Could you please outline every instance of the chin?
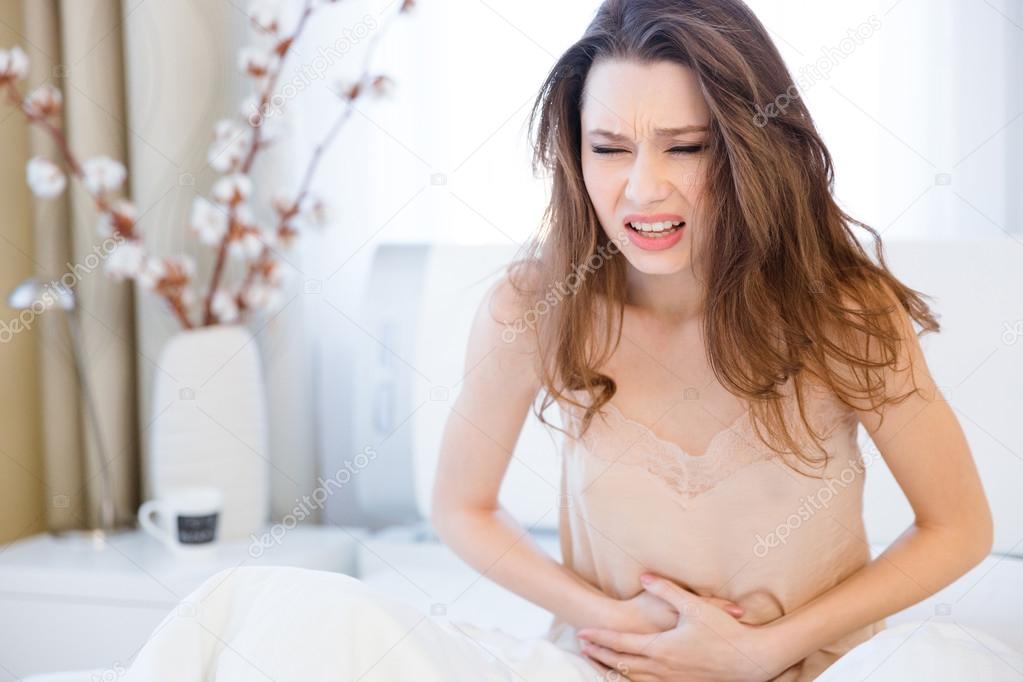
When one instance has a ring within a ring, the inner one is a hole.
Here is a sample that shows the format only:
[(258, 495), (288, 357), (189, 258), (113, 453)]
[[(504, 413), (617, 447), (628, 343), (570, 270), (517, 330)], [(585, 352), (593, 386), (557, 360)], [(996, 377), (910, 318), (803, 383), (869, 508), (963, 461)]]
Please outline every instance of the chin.
[(651, 275), (671, 275), (689, 269), (690, 261), (687, 254), (662, 254), (654, 252), (633, 253), (627, 260), (637, 271)]

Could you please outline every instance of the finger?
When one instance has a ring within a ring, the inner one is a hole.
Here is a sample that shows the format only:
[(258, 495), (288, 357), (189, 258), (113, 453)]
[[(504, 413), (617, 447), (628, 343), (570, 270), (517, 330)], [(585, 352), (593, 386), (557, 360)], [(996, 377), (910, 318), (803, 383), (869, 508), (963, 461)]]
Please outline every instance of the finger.
[(723, 610), (738, 618), (744, 613), (744, 609), (739, 605), (731, 601), (725, 599), (714, 597), (707, 597), (706, 600), (713, 603)]
[(587, 655), (624, 675), (629, 676), (638, 672), (652, 672), (652, 660), (646, 657), (621, 653), (605, 647), (587, 642), (582, 644), (581, 650)]
[(580, 630), (576, 633), (579, 638), (616, 651), (631, 654), (643, 654), (646, 647), (652, 640), (654, 636), (645, 634), (627, 633), (614, 630), (598, 628), (586, 628)]
[(641, 582), (646, 590), (670, 603), (681, 614), (685, 616), (698, 611), (703, 598), (686, 590), (672, 581), (653, 574), (643, 574), (640, 578)]

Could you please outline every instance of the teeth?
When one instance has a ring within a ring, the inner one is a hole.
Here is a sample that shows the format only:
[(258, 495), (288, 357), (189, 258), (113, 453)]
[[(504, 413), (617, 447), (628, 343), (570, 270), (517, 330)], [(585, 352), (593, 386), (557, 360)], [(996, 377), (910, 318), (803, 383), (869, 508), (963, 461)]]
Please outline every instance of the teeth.
[(665, 222), (651, 223), (640, 223), (634, 222), (629, 224), (636, 230), (650, 232), (659, 232), (671, 229), (671, 228), (682, 224), (684, 221), (673, 222), (669, 221), (663, 221)]

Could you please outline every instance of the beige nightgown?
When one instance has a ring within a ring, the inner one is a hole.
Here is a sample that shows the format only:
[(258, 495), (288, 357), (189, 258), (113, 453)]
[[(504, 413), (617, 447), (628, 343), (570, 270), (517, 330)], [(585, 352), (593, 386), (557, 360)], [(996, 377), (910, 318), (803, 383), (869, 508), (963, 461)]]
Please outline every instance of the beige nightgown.
[[(642, 590), (638, 575), (647, 570), (669, 577), (696, 594), (730, 599), (745, 608), (740, 622), (762, 624), (786, 614), (845, 579), (871, 559), (861, 514), (865, 464), (856, 440), (858, 420), (855, 413), (819, 382), (806, 380), (804, 390), (806, 415), (832, 458), (826, 470), (813, 470), (786, 457), (819, 479), (797, 474), (756, 436), (749, 411), (714, 437), (705, 453), (695, 456), (655, 434), (652, 429), (621, 413), (611, 402), (596, 415), (583, 438), (565, 437), (563, 447), (559, 533), (563, 564), (612, 597), (627, 600)], [(773, 679), (788, 682), (813, 680), (844, 653), (886, 627), (883, 619), (814, 652)], [(580, 652), (574, 628), (556, 616), (544, 637), (565, 649)], [(790, 428), (799, 434), (798, 410), (791, 379), (784, 393)], [(577, 437), (581, 410), (559, 403), (565, 429)], [(586, 392), (575, 392), (577, 402), (585, 402)], [(800, 438), (810, 443), (804, 430)]]

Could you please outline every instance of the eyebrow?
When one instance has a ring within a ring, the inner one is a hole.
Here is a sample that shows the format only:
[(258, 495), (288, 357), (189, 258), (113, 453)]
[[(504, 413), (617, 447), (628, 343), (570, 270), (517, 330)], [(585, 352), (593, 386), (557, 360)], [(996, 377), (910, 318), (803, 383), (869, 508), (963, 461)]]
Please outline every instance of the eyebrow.
[[(673, 137), (695, 132), (706, 132), (709, 127), (702, 125), (687, 125), (681, 127), (661, 128), (655, 129), (655, 136), (659, 138)], [(590, 130), (589, 134), (593, 136), (599, 136), (614, 140), (625, 141), (630, 139), (626, 136), (599, 128)]]

